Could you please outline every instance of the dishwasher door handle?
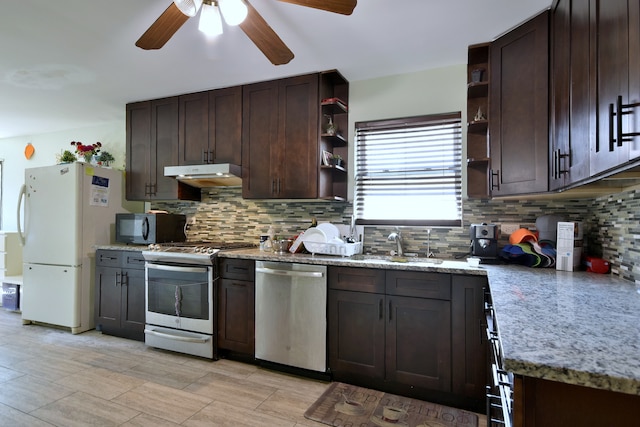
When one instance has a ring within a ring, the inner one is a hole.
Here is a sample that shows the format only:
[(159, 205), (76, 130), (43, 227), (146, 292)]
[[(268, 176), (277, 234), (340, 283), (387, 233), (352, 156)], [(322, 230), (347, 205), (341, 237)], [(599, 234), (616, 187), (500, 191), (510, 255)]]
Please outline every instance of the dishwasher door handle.
[(262, 273), (274, 275), (294, 277), (305, 277), (320, 278), (324, 277), (324, 273), (317, 271), (299, 271), (285, 270), (275, 269), (263, 267), (256, 267), (255, 271), (258, 273)]

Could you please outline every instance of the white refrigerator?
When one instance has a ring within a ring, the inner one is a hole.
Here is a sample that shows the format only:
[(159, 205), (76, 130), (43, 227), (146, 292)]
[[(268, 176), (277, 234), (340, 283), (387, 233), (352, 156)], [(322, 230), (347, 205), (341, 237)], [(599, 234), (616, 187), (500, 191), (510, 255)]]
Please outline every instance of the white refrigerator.
[(80, 333), (94, 328), (94, 261), (95, 245), (109, 244), (115, 223), (115, 213), (127, 211), (123, 208), (122, 171), (82, 163), (70, 163), (58, 165), (25, 169), (25, 182), (18, 201), (18, 229), (23, 245), (23, 264), (22, 314), (23, 324), (38, 322), (70, 328), (72, 333)]

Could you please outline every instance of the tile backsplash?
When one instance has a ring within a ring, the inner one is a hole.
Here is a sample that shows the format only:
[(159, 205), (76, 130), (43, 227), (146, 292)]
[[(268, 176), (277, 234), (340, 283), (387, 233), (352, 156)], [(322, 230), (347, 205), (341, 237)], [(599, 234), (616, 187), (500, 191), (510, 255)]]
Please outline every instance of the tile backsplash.
[[(428, 245), (437, 258), (464, 258), (469, 251), (469, 225), (477, 223), (514, 223), (533, 228), (537, 217), (547, 214), (560, 215), (568, 221), (582, 221), (584, 225), (586, 253), (603, 257), (612, 264), (612, 274), (617, 274), (626, 279), (640, 283), (639, 249), (640, 237), (640, 190), (635, 189), (613, 195), (594, 199), (566, 200), (465, 200), (463, 204), (463, 227), (444, 228), (438, 227), (401, 227), (406, 252), (414, 252), (426, 256)], [(352, 213), (352, 204), (341, 202), (282, 200), (258, 200), (242, 199), (240, 187), (216, 187), (203, 190), (201, 202), (153, 202), (151, 208), (195, 216), (195, 224), (189, 227), (188, 236), (189, 241), (208, 240), (242, 241), (257, 244), (260, 234), (266, 234), (270, 224), (277, 235), (294, 236), (310, 226), (312, 218), (337, 224), (348, 224)], [(396, 229), (391, 226), (365, 226), (363, 239), (365, 252), (383, 254), (395, 248), (394, 243), (387, 240), (387, 236)], [(508, 236), (500, 236), (500, 246), (508, 242)]]

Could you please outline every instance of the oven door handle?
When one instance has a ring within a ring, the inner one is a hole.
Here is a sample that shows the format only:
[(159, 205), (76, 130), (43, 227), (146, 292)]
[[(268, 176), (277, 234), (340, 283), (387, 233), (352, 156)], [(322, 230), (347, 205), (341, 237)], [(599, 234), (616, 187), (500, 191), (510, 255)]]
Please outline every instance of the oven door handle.
[(152, 335), (172, 340), (179, 341), (194, 343), (204, 343), (208, 341), (211, 337), (203, 335), (196, 337), (190, 337), (175, 335), (167, 333), (160, 332), (155, 330), (145, 328), (144, 331), (145, 334)]
[(187, 267), (183, 266), (163, 265), (159, 264), (147, 263), (146, 266), (149, 269), (153, 269), (169, 271), (187, 272), (191, 272), (198, 273), (207, 272), (207, 267)]
[(282, 270), (260, 267), (256, 267), (256, 272), (261, 273), (276, 275), (284, 276), (297, 277), (315, 277), (313, 278), (323, 277), (323, 272), (303, 271)]

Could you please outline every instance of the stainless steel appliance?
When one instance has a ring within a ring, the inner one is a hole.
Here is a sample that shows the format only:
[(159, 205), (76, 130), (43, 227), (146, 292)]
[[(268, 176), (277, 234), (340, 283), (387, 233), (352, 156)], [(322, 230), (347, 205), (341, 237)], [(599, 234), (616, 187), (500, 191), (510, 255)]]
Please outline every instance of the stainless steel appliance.
[(327, 329), (326, 308), (327, 301), (326, 266), (276, 262), (256, 261), (255, 348), (255, 359), (323, 373), (327, 371), (327, 362), (326, 333)]
[(168, 177), (172, 177), (186, 184), (196, 187), (201, 188), (221, 186), (242, 186), (242, 167), (231, 164), (204, 164), (202, 165), (168, 166), (164, 168), (164, 175)]
[(484, 261), (496, 260), (498, 257), (498, 230), (497, 225), (493, 224), (482, 223), (480, 224), (471, 224), (470, 228), (471, 248), (471, 255), (479, 258)]
[(186, 239), (185, 229), (186, 223), (186, 216), (179, 214), (172, 214), (161, 212), (157, 213), (128, 213), (116, 214), (116, 225), (115, 229), (117, 242), (134, 244), (146, 244), (172, 242), (184, 242)]
[(217, 267), (217, 254), (220, 250), (250, 246), (243, 243), (209, 243), (158, 244), (150, 245), (149, 249), (144, 251), (146, 280), (145, 279), (146, 302), (145, 343), (149, 346), (213, 359), (217, 358), (216, 336), (216, 296), (215, 283), (218, 278)]

